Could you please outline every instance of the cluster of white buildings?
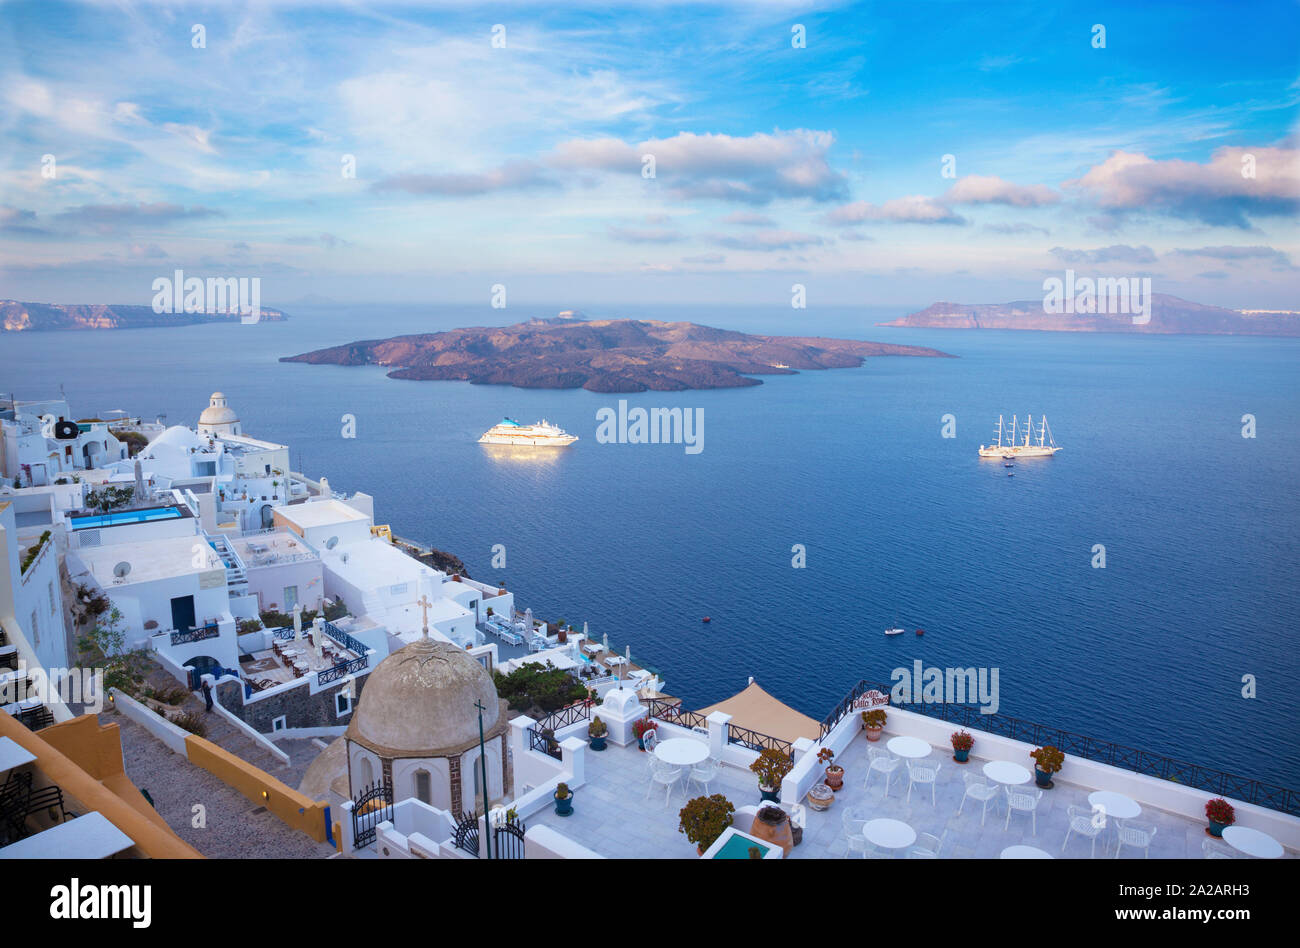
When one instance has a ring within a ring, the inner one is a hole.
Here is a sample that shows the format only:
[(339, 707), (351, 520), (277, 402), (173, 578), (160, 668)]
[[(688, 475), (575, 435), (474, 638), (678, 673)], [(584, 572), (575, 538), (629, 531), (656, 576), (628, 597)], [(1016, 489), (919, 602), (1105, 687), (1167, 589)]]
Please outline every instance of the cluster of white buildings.
[[(66, 445), (46, 437), (49, 419), (70, 417), (66, 402), (19, 402), (1, 415), (7, 472), (20, 472), (0, 486), (0, 547), (7, 568), (0, 577), (0, 621), (12, 646), (32, 663), (66, 667), (77, 660), (64, 610), (61, 565), (71, 588), (104, 594), (118, 612), (128, 648), (146, 647), (180, 680), (192, 685), (206, 673), (216, 682), (239, 678), (246, 701), (266, 700), (303, 685), (319, 692), (318, 679), (357, 693), (357, 680), (391, 651), (419, 638), (426, 615), (431, 637), (467, 651), (487, 669), (496, 666), (496, 645), (484, 641), (483, 626), (488, 615), (514, 617), (513, 595), (500, 586), (491, 586), (430, 567), (393, 544), (388, 526), (375, 523), (373, 499), (363, 492), (347, 496), (289, 469), (289, 447), (248, 436), (223, 393), (216, 392), (194, 426), (135, 426), (151, 438), (135, 459), (104, 423), (84, 424)], [(256, 692), (241, 667), (271, 655), (274, 631), (258, 627), (262, 613), (321, 612), (329, 606), (337, 621), (322, 628), (348, 645), (337, 652), (353, 662), (346, 677), (313, 675), (265, 693)], [(108, 486), (131, 501), (113, 509), (91, 508), (91, 493)], [(43, 549), (26, 570), (20, 568), (24, 554), (48, 532)], [(292, 713), (276, 727), (295, 728)]]

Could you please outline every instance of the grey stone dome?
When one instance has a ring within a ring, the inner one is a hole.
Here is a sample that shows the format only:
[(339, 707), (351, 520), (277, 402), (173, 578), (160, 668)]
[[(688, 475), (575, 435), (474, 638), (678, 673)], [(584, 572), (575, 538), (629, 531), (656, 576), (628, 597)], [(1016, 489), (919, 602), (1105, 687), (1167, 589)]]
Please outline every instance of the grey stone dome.
[(479, 732), (477, 702), (484, 706), (483, 723), (490, 737), (502, 715), (502, 706), (489, 672), (461, 647), (424, 637), (389, 655), (369, 674), (346, 732), (347, 739), (356, 741), (383, 757), (441, 756), (461, 751), (478, 742)]

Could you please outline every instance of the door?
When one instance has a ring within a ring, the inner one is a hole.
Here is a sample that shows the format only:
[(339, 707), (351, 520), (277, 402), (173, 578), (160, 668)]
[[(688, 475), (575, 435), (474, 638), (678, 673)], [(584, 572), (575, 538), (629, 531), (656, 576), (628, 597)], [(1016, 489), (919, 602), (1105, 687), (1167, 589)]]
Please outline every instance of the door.
[(194, 597), (190, 595), (171, 599), (172, 627), (177, 631), (189, 631), (195, 626), (195, 612)]
[(283, 600), (284, 598), (284, 612), (291, 614), (298, 602), (298, 588), (295, 584), (295, 586), (284, 587)]

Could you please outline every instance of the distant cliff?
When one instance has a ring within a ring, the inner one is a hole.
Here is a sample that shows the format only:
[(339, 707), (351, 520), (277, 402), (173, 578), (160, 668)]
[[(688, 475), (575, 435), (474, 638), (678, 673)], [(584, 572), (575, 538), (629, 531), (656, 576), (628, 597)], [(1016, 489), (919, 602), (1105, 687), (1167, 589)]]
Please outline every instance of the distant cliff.
[(940, 302), (894, 321), (879, 325), (918, 328), (1039, 330), (1044, 331), (1152, 333), (1159, 334), (1229, 334), (1287, 336), (1300, 336), (1300, 312), (1245, 312), (1192, 302), (1157, 292), (1151, 295), (1150, 322), (1136, 325), (1131, 314), (1045, 313), (1042, 299), (998, 304), (968, 304)]
[[(107, 304), (50, 304), (9, 300), (0, 300), (0, 331), (16, 332), (23, 331), (101, 330), (168, 327), (241, 321), (239, 314), (217, 313), (155, 313), (151, 306)], [(260, 320), (279, 321), (288, 318), (282, 311), (260, 307)]]
[(581, 388), (604, 393), (619, 393), (736, 387), (762, 384), (754, 375), (793, 374), (798, 371), (860, 366), (869, 356), (951, 357), (935, 349), (850, 340), (752, 335), (684, 322), (641, 320), (581, 320), (567, 314), (559, 318), (537, 319), (502, 328), (480, 327), (351, 343), (280, 359), (315, 364), (392, 366), (391, 378), (426, 380), (465, 380), (478, 384), (502, 384), (525, 388)]

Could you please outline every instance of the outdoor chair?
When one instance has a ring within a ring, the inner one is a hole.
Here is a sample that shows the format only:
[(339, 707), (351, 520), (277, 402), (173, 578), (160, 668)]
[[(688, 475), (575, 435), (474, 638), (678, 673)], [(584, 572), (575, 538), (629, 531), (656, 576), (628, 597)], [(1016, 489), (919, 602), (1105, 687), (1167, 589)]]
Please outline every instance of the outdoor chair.
[(1092, 840), (1090, 858), (1095, 858), (1095, 852), (1096, 840), (1103, 830), (1105, 823), (1094, 819), (1093, 812), (1089, 807), (1073, 806), (1068, 806), (1069, 827), (1061, 848), (1063, 854), (1071, 834), (1077, 833)]
[(1205, 859), (1234, 859), (1238, 858), (1236, 851), (1214, 840), (1206, 838), (1202, 842), (1202, 848)]
[(907, 858), (938, 858), (941, 849), (946, 836), (946, 829), (942, 835), (937, 837), (932, 834), (926, 833), (918, 834), (916, 842), (908, 851)]
[(886, 776), (884, 795), (887, 797), (892, 776), (901, 763), (900, 759), (895, 757), (887, 751), (872, 747), (868, 747), (869, 767), (863, 787), (866, 790), (870, 782), (872, 773), (880, 773)]
[(995, 800), (998, 794), (998, 788), (990, 784), (980, 773), (965, 773), (963, 777), (965, 784), (965, 791), (958, 812), (959, 816), (962, 811), (966, 799), (970, 798), (982, 804), (981, 826), (984, 825), (989, 804)]
[(657, 742), (657, 733), (656, 729), (652, 729), (645, 732), (642, 739), (646, 752), (653, 755)]
[(650, 781), (648, 782), (646, 795), (647, 799), (650, 792), (657, 783), (665, 786), (665, 807), (667, 807), (670, 799), (673, 786), (681, 776), (682, 768), (664, 763), (657, 757), (651, 756), (651, 766)]
[(1031, 816), (1032, 833), (1036, 836), (1036, 809), (1043, 795), (1043, 790), (1025, 791), (1015, 787), (1007, 786), (1006, 791), (1007, 805), (1008, 809), (1004, 829), (1009, 829), (1009, 821), (1013, 811), (1028, 812)]
[(939, 761), (923, 760), (910, 760), (908, 763), (909, 783), (906, 802), (910, 803), (910, 796), (913, 786), (917, 784), (930, 784), (932, 797), (932, 806), (936, 805), (935, 789), (937, 784), (937, 775), (942, 765)]
[(1116, 820), (1117, 835), (1118, 839), (1115, 858), (1119, 858), (1121, 848), (1126, 845), (1142, 849), (1144, 858), (1148, 858), (1150, 845), (1157, 832), (1157, 827), (1152, 824), (1129, 821)]
[(871, 858), (876, 851), (874, 848), (866, 839), (859, 828), (858, 832), (850, 834), (847, 838), (847, 854), (848, 858)]
[(710, 783), (717, 778), (720, 764), (717, 760), (711, 758), (691, 767), (688, 777), (688, 785), (692, 783), (699, 787), (706, 795), (710, 793)]
[(856, 835), (861, 837), (864, 824), (871, 818), (862, 808), (850, 806), (842, 812), (842, 823), (846, 836), (850, 838)]

